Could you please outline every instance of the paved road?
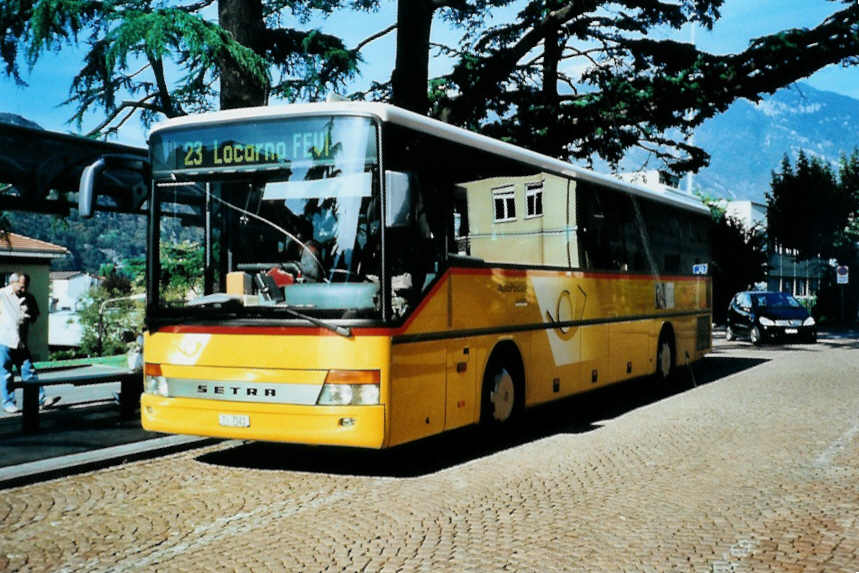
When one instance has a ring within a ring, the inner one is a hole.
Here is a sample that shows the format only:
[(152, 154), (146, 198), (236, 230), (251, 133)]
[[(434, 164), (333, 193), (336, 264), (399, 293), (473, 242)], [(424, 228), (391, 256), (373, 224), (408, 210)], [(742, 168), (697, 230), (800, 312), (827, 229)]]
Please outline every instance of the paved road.
[(744, 343), (719, 342), (713, 354), (694, 368), (695, 388), (687, 374), (678, 391), (650, 390), (643, 384), (627, 384), (530, 412), (521, 436), (487, 444), (469, 430), (385, 453), (232, 442), (0, 492), (0, 570), (127, 571), (145, 570), (374, 571), (859, 571), (859, 339), (834, 337), (817, 345), (755, 349)]

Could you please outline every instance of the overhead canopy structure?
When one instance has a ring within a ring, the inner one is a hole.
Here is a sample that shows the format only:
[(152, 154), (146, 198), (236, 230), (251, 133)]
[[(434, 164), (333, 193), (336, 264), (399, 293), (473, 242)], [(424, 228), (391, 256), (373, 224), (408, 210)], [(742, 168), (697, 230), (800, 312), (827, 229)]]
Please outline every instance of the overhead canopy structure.
[[(77, 193), (82, 170), (105, 155), (118, 155), (126, 158), (121, 168), (115, 167), (105, 172), (98, 190), (98, 210), (133, 213), (141, 213), (147, 194), (147, 184), (145, 179), (146, 149), (94, 140), (88, 138), (43, 130), (31, 123), (7, 114), (0, 114), (0, 211), (16, 210), (67, 215), (70, 209), (77, 207)], [(10, 123), (15, 118), (17, 124)]]

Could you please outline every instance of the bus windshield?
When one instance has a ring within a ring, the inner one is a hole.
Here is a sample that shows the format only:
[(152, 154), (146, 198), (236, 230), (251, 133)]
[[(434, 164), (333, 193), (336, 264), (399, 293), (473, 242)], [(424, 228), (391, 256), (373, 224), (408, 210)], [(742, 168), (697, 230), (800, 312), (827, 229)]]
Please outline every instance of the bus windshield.
[[(154, 190), (157, 238), (152, 248), (157, 254), (156, 306), (163, 315), (193, 313), (204, 316), (228, 315), (244, 318), (294, 317), (296, 311), (318, 318), (373, 318), (381, 316), (380, 287), (380, 202), (376, 130), (370, 119), (350, 117), (322, 117), (270, 122), (251, 130), (247, 123), (222, 125), (153, 136), (153, 163), (157, 177)], [(229, 156), (231, 169), (223, 167)]]

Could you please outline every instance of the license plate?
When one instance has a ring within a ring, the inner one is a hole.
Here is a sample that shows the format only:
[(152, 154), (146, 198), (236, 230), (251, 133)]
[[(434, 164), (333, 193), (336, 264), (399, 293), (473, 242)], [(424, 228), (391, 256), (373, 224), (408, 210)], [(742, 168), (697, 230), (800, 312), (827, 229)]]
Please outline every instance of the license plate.
[(233, 427), (246, 428), (250, 426), (250, 420), (248, 415), (223, 414), (219, 414), (219, 425), (227, 427)]
[(796, 334), (798, 333), (798, 329), (794, 328), (786, 328), (785, 331), (786, 334)]

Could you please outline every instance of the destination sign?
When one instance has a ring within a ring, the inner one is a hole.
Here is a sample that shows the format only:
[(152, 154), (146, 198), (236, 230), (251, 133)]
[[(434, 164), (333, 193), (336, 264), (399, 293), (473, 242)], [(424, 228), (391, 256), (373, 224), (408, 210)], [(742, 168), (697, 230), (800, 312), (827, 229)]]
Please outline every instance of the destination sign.
[[(369, 120), (362, 118), (329, 117), (271, 121), (255, 121), (228, 123), (212, 126), (153, 133), (151, 144), (154, 171), (195, 170), (270, 165), (289, 165), (295, 162), (303, 163), (341, 158), (345, 151), (351, 154), (371, 152), (375, 156), (375, 141)], [(360, 143), (362, 149), (344, 150), (344, 139), (353, 145)], [(372, 149), (368, 149), (368, 138), (371, 145)]]
[(218, 167), (238, 165), (284, 163), (299, 160), (326, 159), (330, 158), (331, 146), (330, 134), (322, 132), (302, 132), (291, 134), (288, 140), (281, 139), (265, 141), (245, 142), (232, 140), (222, 141), (215, 139), (208, 141), (200, 139), (182, 142), (181, 152), (177, 158), (179, 164), (177, 168)]

